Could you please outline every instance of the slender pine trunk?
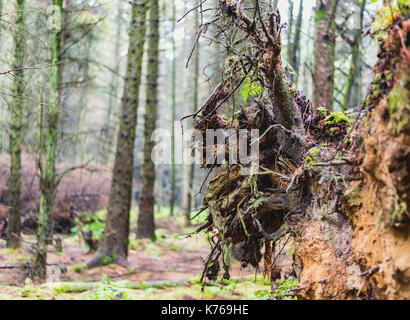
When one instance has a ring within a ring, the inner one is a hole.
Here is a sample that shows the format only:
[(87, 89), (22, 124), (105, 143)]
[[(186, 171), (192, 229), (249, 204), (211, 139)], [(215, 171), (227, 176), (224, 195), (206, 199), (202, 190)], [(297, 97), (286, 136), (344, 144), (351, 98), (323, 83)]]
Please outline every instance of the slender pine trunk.
[(289, 61), (294, 70), (296, 75), (292, 77), (292, 80), (297, 83), (298, 76), (299, 76), (300, 54), (300, 46), (301, 32), (303, 16), (303, 0), (300, 0), (298, 14), (294, 28), (294, 32), (293, 39), (291, 46)]
[(83, 66), (83, 78), (85, 83), (81, 90), (79, 101), (79, 109), (77, 115), (76, 125), (75, 152), (75, 157), (77, 162), (84, 161), (85, 157), (86, 149), (86, 136), (82, 132), (85, 126), (85, 114), (87, 110), (88, 96), (88, 89), (90, 78), (90, 69), (89, 60), (92, 49), (92, 42), (93, 40), (92, 35), (85, 44), (85, 62)]
[(25, 25), (24, 21), (25, 15), (25, 0), (16, 0), (16, 31), (14, 39), (14, 54), (13, 69), (15, 69), (13, 83), (13, 92), (14, 96), (12, 105), (10, 127), (11, 131), (10, 140), (11, 159), (10, 172), (10, 206), (8, 219), (7, 240), (7, 246), (15, 248), (21, 246), (20, 235), (21, 231), (20, 208), (21, 180), (22, 135), (23, 107), (24, 79), (24, 72), (22, 68), (24, 63), (25, 49)]
[(128, 254), (129, 218), (132, 196), (132, 187), (134, 160), (134, 145), (136, 133), (137, 118), (139, 103), (138, 99), (140, 90), (142, 62), (144, 49), (147, 2), (141, 2), (133, 1), (132, 6), (132, 13), (130, 25), (128, 56), (121, 111), (121, 115), (117, 141), (117, 145), (107, 215), (105, 230), (98, 250), (91, 260), (87, 262), (87, 267), (93, 267), (113, 262), (126, 266), (129, 265), (127, 261)]
[(293, 14), (294, 6), (294, 1), (292, 0), (288, 0), (288, 7), (289, 5), (288, 14), (288, 21), (289, 19), (287, 30), (287, 47), (288, 61), (292, 66), (292, 60), (293, 60), (292, 56), (293, 52), (293, 41), (292, 37), (294, 24), (294, 18)]
[(272, 5), (271, 3), (272, 8), (272, 11), (276, 11), (278, 7), (278, 1), (280, 0), (273, 0)]
[[(192, 203), (194, 183), (195, 169), (195, 164), (193, 163), (188, 166), (188, 171), (187, 188), (186, 195), (184, 201), (184, 206), (183, 210), (187, 221), (187, 225), (191, 225), (191, 219), (190, 219), (192, 208)], [(199, 54), (200, 46), (199, 41), (195, 50), (194, 61), (193, 91), (193, 102), (192, 100), (193, 106), (192, 108), (194, 112), (198, 106), (198, 97), (199, 63)], [(198, 30), (199, 26), (199, 10), (197, 9), (195, 17), (195, 30)], [(198, 0), (196, 4), (198, 6)]]
[(142, 173), (142, 181), (139, 202), (139, 212), (137, 228), (137, 237), (155, 239), (154, 203), (155, 165), (152, 160), (151, 155), (155, 143), (150, 139), (156, 127), (157, 115), (157, 94), (158, 88), (157, 83), (158, 79), (159, 59), (158, 57), (159, 53), (158, 49), (159, 43), (159, 0), (150, 0), (150, 6), (149, 22), (150, 22), (148, 41), (148, 47), (147, 51), (148, 55), (147, 76), (145, 121), (144, 124), (144, 139)]
[(333, 109), (334, 74), (335, 46), (336, 41), (335, 30), (335, 16), (338, 4), (338, 0), (316, 0), (315, 25), (315, 52), (314, 75), (314, 104), (325, 107), (332, 112)]
[(176, 12), (176, 7), (175, 0), (173, 0), (172, 9), (172, 50), (173, 54), (172, 69), (172, 80), (171, 78), (172, 86), (172, 93), (171, 117), (172, 119), (171, 124), (172, 128), (171, 147), (171, 181), (170, 204), (170, 215), (172, 216), (174, 215), (175, 197), (175, 129), (174, 125), (176, 109), (176, 51), (175, 34)]
[(45, 139), (45, 151), (46, 155), (44, 167), (42, 167), (40, 183), (41, 193), (37, 237), (37, 250), (35, 260), (35, 274), (42, 279), (46, 278), (47, 248), (51, 235), (51, 220), (54, 196), (55, 192), (55, 169), (57, 142), (58, 126), (58, 121), (60, 109), (60, 89), (62, 72), (61, 57), (62, 40), (63, 18), (63, 0), (54, 0), (54, 4), (58, 11), (58, 18), (52, 32), (51, 45), (51, 50), (52, 54), (49, 83), (50, 81), (50, 96), (48, 110), (48, 127)]
[(361, 77), (360, 79), (361, 67), (360, 69), (361, 56), (360, 49), (362, 33), (364, 13), (366, 4), (366, 0), (363, 0), (360, 4), (359, 20), (359, 24), (358, 29), (355, 30), (355, 33), (351, 48), (351, 63), (349, 71), (347, 80), (346, 89), (342, 105), (342, 111), (351, 107), (356, 107), (360, 103), (359, 96), (359, 92)]
[(113, 127), (111, 118), (113, 111), (116, 106), (118, 87), (118, 83), (120, 68), (120, 51), (121, 47), (122, 19), (122, 14), (123, 10), (122, 8), (121, 1), (118, 1), (117, 25), (115, 41), (114, 56), (116, 60), (114, 71), (111, 76), (108, 109), (105, 121), (102, 132), (100, 136), (100, 146), (99, 148), (100, 152), (101, 162), (105, 164), (109, 163), (111, 154), (112, 148), (114, 141), (113, 137), (115, 130)]

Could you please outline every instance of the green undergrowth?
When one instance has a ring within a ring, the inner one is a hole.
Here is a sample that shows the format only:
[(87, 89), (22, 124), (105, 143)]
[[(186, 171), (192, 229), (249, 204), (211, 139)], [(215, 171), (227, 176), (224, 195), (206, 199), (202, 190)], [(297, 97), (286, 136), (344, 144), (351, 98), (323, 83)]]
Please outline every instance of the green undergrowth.
[(103, 275), (101, 281), (95, 282), (54, 282), (46, 283), (40, 286), (33, 286), (32, 283), (27, 283), (23, 288), (4, 286), (0, 286), (0, 298), (11, 299), (50, 300), (141, 300), (146, 299), (159, 300), (168, 299), (172, 300), (189, 299), (241, 299), (245, 300), (252, 299), (256, 299), (256, 293), (259, 290), (269, 290), (270, 287), (269, 282), (260, 275), (228, 280), (220, 280), (213, 283), (209, 283), (204, 286), (200, 283), (200, 279), (167, 281), (146, 281), (134, 282), (127, 280), (112, 281), (108, 276)]

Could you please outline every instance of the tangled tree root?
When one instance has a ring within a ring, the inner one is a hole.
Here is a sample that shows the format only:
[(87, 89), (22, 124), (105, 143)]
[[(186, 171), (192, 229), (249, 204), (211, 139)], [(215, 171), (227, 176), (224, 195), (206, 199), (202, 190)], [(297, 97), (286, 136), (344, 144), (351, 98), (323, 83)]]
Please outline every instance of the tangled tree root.
[[(237, 164), (222, 165), (204, 160), (203, 167), (210, 170), (219, 166), (223, 171), (210, 181), (205, 197), (202, 210), (209, 209), (207, 221), (198, 231), (207, 230), (211, 235), (212, 250), (205, 262), (203, 277), (215, 281), (220, 273), (227, 280), (230, 276), (230, 258), (233, 244), (242, 243), (243, 255), (241, 260), (244, 267), (249, 264), (257, 268), (263, 258), (265, 274), (273, 281), (280, 276), (275, 248), (282, 243), (285, 236), (293, 238), (295, 243), (294, 270), (302, 284), (295, 290), (299, 298), (312, 299), (380, 298), (392, 295), (387, 286), (404, 286), (410, 265), (400, 260), (386, 263), (393, 271), (387, 278), (396, 280), (374, 281), (381, 269), (369, 264), (374, 258), (356, 243), (364, 227), (371, 235), (378, 226), (368, 227), (354, 213), (364, 204), (363, 193), (367, 188), (378, 194), (384, 190), (381, 201), (373, 202), (366, 213), (389, 212), (387, 219), (380, 219), (380, 223), (408, 229), (408, 184), (403, 183), (402, 177), (407, 177), (409, 160), (408, 143), (409, 131), (408, 110), (408, 72), (409, 62), (408, 55), (409, 23), (396, 10), (387, 32), (387, 40), (383, 40), (373, 82), (365, 103), (358, 114), (330, 113), (324, 108), (315, 108), (303, 93), (294, 89), (287, 79), (280, 58), (281, 46), (280, 33), (282, 29), (279, 12), (261, 14), (257, 0), (254, 18), (248, 18), (240, 2), (219, 0), (219, 19), (223, 29), (236, 26), (244, 36), (238, 49), (227, 60), (224, 80), (195, 114), (196, 126), (206, 138), (206, 129), (221, 129), (227, 138), (232, 135), (239, 137), (241, 129), (259, 129), (259, 167), (246, 177), (240, 173), (244, 166)], [(234, 120), (227, 117), (220, 111), (246, 80), (261, 87), (261, 93), (250, 106), (242, 106)], [(215, 143), (202, 149), (204, 155), (211, 150), (215, 155), (222, 152), (228, 160), (229, 151), (226, 141)], [(391, 246), (400, 242), (407, 248), (409, 238), (395, 230), (389, 237)], [(382, 143), (387, 146), (392, 140), (396, 149), (385, 152), (380, 149)], [(248, 134), (248, 152), (255, 140)], [(395, 169), (400, 163), (406, 163), (402, 170)], [(382, 158), (370, 156), (382, 153)], [(356, 192), (352, 187), (356, 185), (360, 189)], [(391, 133), (383, 134), (388, 127)], [(389, 126), (380, 123), (390, 121)], [(384, 252), (385, 248), (375, 247)]]

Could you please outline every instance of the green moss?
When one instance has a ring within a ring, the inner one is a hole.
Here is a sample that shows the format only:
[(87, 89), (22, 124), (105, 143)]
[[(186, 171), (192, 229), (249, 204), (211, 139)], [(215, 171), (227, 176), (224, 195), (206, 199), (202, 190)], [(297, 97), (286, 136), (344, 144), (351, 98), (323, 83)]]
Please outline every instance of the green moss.
[(68, 293), (78, 293), (85, 292), (91, 289), (93, 287), (92, 286), (91, 282), (89, 286), (85, 286), (81, 284), (73, 283), (62, 283), (57, 287), (52, 288), (54, 293), (54, 294), (58, 295)]
[(6, 248), (3, 250), (3, 254), (7, 255), (16, 254), (22, 254), (23, 252), (24, 251), (20, 248)]
[(380, 93), (380, 89), (379, 85), (375, 84), (372, 86), (373, 90), (373, 94), (376, 96), (378, 96)]
[(345, 114), (342, 112), (335, 112), (326, 118), (326, 120), (325, 124), (330, 125), (339, 124), (343, 122), (350, 124), (350, 121), (346, 114)]
[(318, 111), (319, 115), (324, 116), (326, 116), (328, 111), (327, 109), (323, 107), (319, 107), (318, 109), (317, 107), (317, 113)]
[(309, 153), (311, 156), (318, 157), (320, 156), (320, 150), (317, 148), (313, 148), (309, 150)]
[(126, 274), (129, 275), (136, 274), (137, 270), (136, 268), (131, 268), (127, 269), (127, 270)]
[(30, 286), (27, 286), (23, 287), (23, 288), (21, 292), (21, 296), (24, 297), (28, 297), (37, 293), (38, 291), (39, 290)]
[(382, 74), (376, 74), (373, 81), (374, 84), (378, 84), (380, 83), (382, 78), (381, 75)]
[(407, 91), (400, 87), (396, 87), (392, 89), (387, 98), (388, 107), (390, 112), (391, 118), (389, 125), (389, 128), (391, 131), (396, 123), (396, 132), (399, 133), (404, 129), (408, 127), (410, 115), (410, 106), (408, 102)]
[(26, 256), (20, 256), (18, 257), (14, 257), (16, 258), (9, 259), (5, 261), (5, 264), (13, 264), (18, 263), (22, 266), (25, 266), (30, 260), (30, 258)]
[(395, 5), (389, 6), (391, 5), (385, 5), (380, 9), (376, 12), (371, 28), (371, 33), (377, 37), (375, 38), (386, 38), (387, 36), (385, 31), (391, 24), (393, 20), (393, 16), (394, 12), (399, 12), (399, 8)]
[(74, 264), (76, 265), (72, 265), (71, 268), (74, 272), (78, 273), (82, 273), (87, 271), (88, 269), (86, 265), (82, 264)]
[(397, 4), (402, 15), (405, 16), (410, 13), (410, 0), (397, 0)]
[(174, 244), (171, 244), (168, 246), (169, 250), (177, 252), (182, 252), (182, 248)]
[(115, 261), (116, 259), (116, 254), (111, 255), (113, 256), (103, 256), (102, 259), (102, 264), (105, 266), (109, 265), (110, 263)]
[(394, 207), (390, 217), (391, 221), (391, 225), (393, 225), (398, 222), (400, 222), (402, 221), (404, 216), (407, 212), (407, 203), (403, 201), (402, 202), (397, 194), (396, 197)]
[(315, 19), (317, 21), (324, 20), (326, 17), (326, 11), (323, 9), (318, 9), (320, 10), (316, 10)]
[(358, 186), (354, 186), (354, 187), (350, 189), (346, 192), (345, 197), (348, 203), (353, 206), (358, 206), (362, 204), (361, 191), (361, 190)]

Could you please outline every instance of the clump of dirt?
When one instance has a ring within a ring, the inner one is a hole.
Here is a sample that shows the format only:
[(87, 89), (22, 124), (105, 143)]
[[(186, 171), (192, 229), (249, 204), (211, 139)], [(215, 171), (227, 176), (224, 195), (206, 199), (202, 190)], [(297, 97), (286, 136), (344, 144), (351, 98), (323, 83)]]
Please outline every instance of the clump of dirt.
[[(408, 75), (410, 71), (409, 38), (409, 22), (395, 11), (388, 28), (382, 31), (388, 36), (380, 38), (379, 59), (375, 67), (374, 79), (363, 107), (368, 115), (355, 124), (356, 132), (352, 132), (351, 137), (360, 137), (360, 142), (353, 144), (362, 177), (356, 181), (350, 182), (348, 188), (336, 189), (327, 195), (330, 196), (310, 212), (312, 218), (305, 221), (300, 227), (301, 235), (296, 238), (296, 252), (300, 260), (301, 274), (301, 282), (306, 284), (299, 293), (299, 298), (310, 299), (336, 298), (341, 299), (410, 299), (410, 218), (409, 203), (410, 141), (409, 110), (410, 85)], [(344, 246), (345, 250), (340, 253), (337, 249)], [(324, 210), (328, 211), (326, 215), (320, 214)]]
[(368, 292), (372, 291), (375, 298), (402, 299), (410, 299), (410, 209), (410, 157), (410, 127), (408, 121), (410, 113), (410, 57), (409, 53), (410, 39), (409, 19), (405, 19), (398, 15), (387, 32), (388, 38), (382, 41), (379, 55), (380, 59), (375, 68), (375, 81), (377, 82), (380, 74), (386, 75), (392, 75), (386, 91), (382, 92), (378, 103), (367, 119), (362, 130), (364, 142), (361, 169), (365, 175), (365, 180), (361, 183), (353, 184), (350, 188), (349, 198), (347, 211), (354, 227), (354, 232), (352, 244), (356, 258), (363, 270), (372, 270), (374, 274), (366, 276), (366, 285), (362, 290)]

